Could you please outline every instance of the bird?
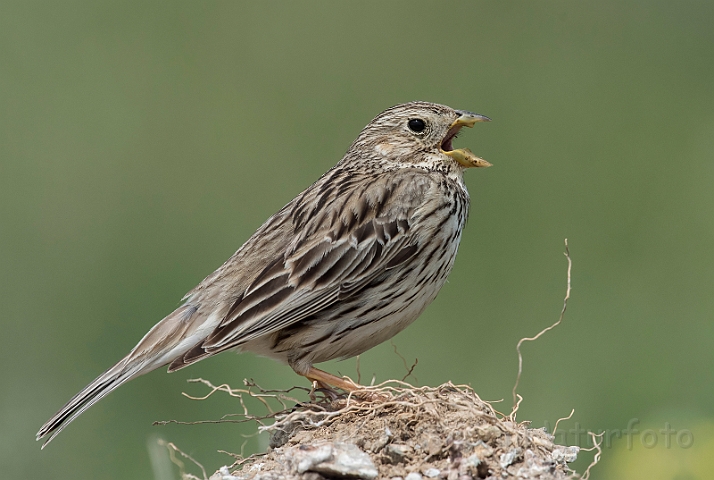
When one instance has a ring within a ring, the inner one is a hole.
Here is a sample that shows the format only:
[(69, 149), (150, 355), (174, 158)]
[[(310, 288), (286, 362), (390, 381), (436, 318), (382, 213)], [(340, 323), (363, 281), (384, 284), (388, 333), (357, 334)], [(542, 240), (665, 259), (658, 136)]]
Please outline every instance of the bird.
[(269, 218), (228, 260), (184, 296), (181, 305), (156, 324), (127, 355), (81, 390), (39, 429), (36, 440), (45, 439), (42, 448), (87, 409), (126, 382), (168, 364), (169, 373), (226, 350), (247, 351), (286, 363), (298, 374), (323, 387), (354, 391), (360, 385), (314, 367), (318, 362), (354, 357), (385, 341), (412, 323), (435, 298), (451, 272), (471, 204), (464, 180), (465, 169), (492, 165), (465, 148), (453, 148), (453, 141), (462, 128), (491, 120), (486, 116), (434, 103), (416, 101), (393, 106), (380, 113), (361, 131), (340, 161), (280, 210)]

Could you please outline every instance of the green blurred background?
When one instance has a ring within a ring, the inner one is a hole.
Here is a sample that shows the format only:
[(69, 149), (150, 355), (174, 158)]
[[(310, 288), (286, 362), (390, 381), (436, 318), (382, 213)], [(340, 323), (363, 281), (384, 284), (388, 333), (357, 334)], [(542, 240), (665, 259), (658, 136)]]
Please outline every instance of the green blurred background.
[[(499, 409), (508, 411), (517, 367), (516, 342), (557, 320), (565, 289), (564, 237), (569, 239), (574, 265), (572, 297), (564, 323), (537, 342), (526, 344), (519, 419), (550, 426), (575, 408), (575, 416), (558, 428), (620, 431), (635, 419), (639, 432), (652, 428), (660, 443), (644, 449), (641, 433), (630, 448), (614, 435), (593, 478), (712, 478), (714, 434), (714, 297), (712, 293), (714, 252), (714, 3), (710, 2), (306, 2), (0, 2), (0, 289), (3, 301), (0, 394), (0, 475), (4, 478), (155, 478), (146, 444), (157, 436), (176, 443), (212, 471), (233, 460), (216, 450), (237, 452), (254, 426), (214, 425), (154, 427), (152, 420), (210, 420), (242, 409), (225, 395), (194, 403), (180, 393), (205, 394), (207, 389), (184, 381), (197, 376), (238, 387), (247, 376), (272, 389), (306, 384), (287, 367), (252, 355), (223, 354), (171, 375), (158, 371), (127, 384), (79, 418), (43, 452), (33, 438), (40, 425), (79, 389), (125, 354), (152, 325), (176, 306), (182, 295), (224, 261), (267, 218), (339, 160), (360, 129), (382, 109), (417, 98), (490, 115), (494, 121), (464, 132), (457, 142), (494, 163), (494, 168), (466, 173), (474, 205), (451, 280), (420, 320), (393, 340), (409, 364), (419, 358), (412, 381), (431, 386), (448, 381), (473, 385), (484, 399), (506, 399)], [(388, 343), (361, 356), (361, 373), (380, 381), (405, 375), (404, 364)], [(693, 446), (664, 445), (665, 421), (678, 433), (691, 431)], [(355, 360), (323, 365), (330, 371), (355, 375)], [(260, 449), (266, 439), (252, 438), (245, 453)], [(582, 471), (590, 456), (584, 453), (576, 465)], [(566, 442), (588, 445), (572, 436)]]

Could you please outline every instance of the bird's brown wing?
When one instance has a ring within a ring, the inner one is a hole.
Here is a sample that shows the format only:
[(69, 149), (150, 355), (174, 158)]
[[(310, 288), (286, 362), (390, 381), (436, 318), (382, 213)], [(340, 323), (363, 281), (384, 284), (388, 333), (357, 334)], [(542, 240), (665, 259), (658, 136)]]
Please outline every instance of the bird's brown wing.
[[(333, 305), (342, 298), (354, 295), (378, 276), (406, 261), (418, 251), (420, 237), (413, 232), (413, 215), (424, 203), (429, 191), (436, 186), (434, 179), (424, 170), (409, 169), (374, 178), (372, 182), (353, 182), (349, 171), (333, 170), (291, 203), (286, 221), (293, 222), (296, 236), (283, 254), (269, 263), (235, 302), (221, 323), (199, 344), (171, 364), (168, 370), (176, 370), (207, 356), (241, 345), (256, 338), (273, 333)], [(354, 187), (354, 183), (369, 184), (367, 188)]]

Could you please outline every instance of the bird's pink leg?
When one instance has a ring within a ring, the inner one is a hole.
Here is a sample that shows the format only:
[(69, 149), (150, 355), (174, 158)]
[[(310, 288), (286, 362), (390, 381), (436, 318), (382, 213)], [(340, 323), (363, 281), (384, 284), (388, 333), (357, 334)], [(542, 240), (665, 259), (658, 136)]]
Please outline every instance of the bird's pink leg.
[(321, 370), (314, 367), (310, 367), (306, 374), (303, 375), (311, 381), (316, 381), (321, 387), (326, 385), (339, 388), (348, 392), (352, 392), (364, 388), (347, 378), (341, 378)]

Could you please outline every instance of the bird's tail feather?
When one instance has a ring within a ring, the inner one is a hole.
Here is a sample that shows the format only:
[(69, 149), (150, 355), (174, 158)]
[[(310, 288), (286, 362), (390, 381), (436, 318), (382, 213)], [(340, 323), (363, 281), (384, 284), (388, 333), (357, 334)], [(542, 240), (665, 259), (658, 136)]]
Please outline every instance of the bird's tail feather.
[(115, 365), (100, 375), (76, 395), (41, 427), (37, 434), (37, 440), (47, 437), (42, 446), (42, 449), (71, 422), (89, 408), (117, 388), (130, 380), (171, 362), (176, 356), (183, 355), (193, 344), (190, 328), (190, 320), (197, 309), (189, 305), (184, 305), (173, 312), (152, 328), (129, 354)]
[(78, 393), (61, 409), (41, 427), (37, 434), (37, 440), (47, 437), (42, 446), (42, 449), (71, 422), (89, 408), (121, 385), (145, 372), (139, 368), (127, 366), (127, 357), (103, 373)]

